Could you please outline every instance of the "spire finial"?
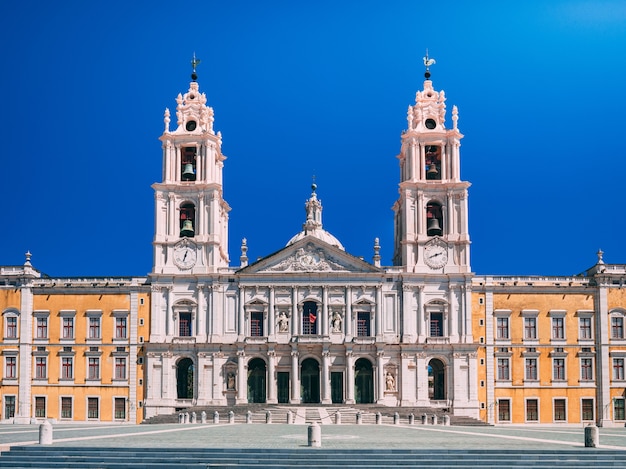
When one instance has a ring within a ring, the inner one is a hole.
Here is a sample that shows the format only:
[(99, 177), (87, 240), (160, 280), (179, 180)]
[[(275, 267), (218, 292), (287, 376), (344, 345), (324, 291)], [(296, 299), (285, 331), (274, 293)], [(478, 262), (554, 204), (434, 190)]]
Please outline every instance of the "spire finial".
[(429, 58), (428, 49), (426, 49), (426, 54), (424, 58), (423, 56), (423, 61), (426, 68), (425, 77), (427, 80), (430, 79), (430, 74), (429, 67), (437, 62), (433, 58)]
[(314, 194), (317, 188), (316, 180), (316, 176), (314, 174), (312, 177), (312, 183), (311, 187)]
[(193, 57), (191, 61), (192, 68), (192, 72), (191, 77), (194, 82), (196, 81), (198, 77), (196, 72), (196, 68), (198, 64), (200, 64), (201, 61), (195, 57), (195, 51), (193, 54)]

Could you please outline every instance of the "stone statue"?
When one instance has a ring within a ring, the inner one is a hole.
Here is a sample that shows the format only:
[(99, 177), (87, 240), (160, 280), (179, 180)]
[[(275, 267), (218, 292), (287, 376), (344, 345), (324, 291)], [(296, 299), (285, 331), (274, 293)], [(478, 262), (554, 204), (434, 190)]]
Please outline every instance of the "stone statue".
[(288, 332), (289, 322), (288, 323), (288, 318), (285, 312), (284, 311), (280, 313), (278, 321), (278, 328), (279, 332)]
[(341, 314), (338, 312), (334, 312), (333, 315), (331, 323), (332, 323), (333, 332), (341, 332), (342, 330), (342, 321)]
[(231, 372), (232, 373), (228, 373), (227, 380), (227, 390), (234, 390), (235, 388), (235, 374)]
[(392, 373), (391, 372), (387, 372), (386, 377), (386, 390), (389, 391), (395, 391), (395, 379)]

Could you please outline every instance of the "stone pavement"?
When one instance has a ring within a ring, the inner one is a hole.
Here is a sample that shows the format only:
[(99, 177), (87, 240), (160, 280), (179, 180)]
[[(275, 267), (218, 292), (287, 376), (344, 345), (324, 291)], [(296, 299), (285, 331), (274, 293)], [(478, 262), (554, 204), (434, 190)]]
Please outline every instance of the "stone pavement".
[[(539, 426), (451, 427), (424, 425), (345, 425), (322, 425), (322, 447), (330, 449), (429, 449), (533, 449), (538, 450), (579, 448), (584, 446), (584, 430), (582, 426)], [(307, 424), (208, 424), (125, 425), (71, 424), (53, 424), (53, 446), (78, 447), (180, 448), (265, 448), (294, 449), (307, 447)], [(0, 425), (0, 449), (5, 450), (10, 446), (38, 445), (39, 425)], [(626, 428), (600, 428), (600, 448), (626, 451)]]

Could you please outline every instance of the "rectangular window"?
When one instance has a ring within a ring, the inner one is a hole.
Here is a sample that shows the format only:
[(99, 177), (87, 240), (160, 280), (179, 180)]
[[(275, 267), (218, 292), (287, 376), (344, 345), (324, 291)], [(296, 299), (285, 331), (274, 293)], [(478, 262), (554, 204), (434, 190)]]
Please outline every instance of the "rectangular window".
[(566, 379), (565, 376), (565, 359), (563, 358), (554, 358), (553, 361), (553, 380), (561, 381)]
[(511, 420), (510, 409), (510, 400), (506, 399), (502, 399), (498, 400), (498, 420), (502, 422), (503, 421), (509, 421)]
[(263, 316), (264, 316), (262, 312), (252, 312), (250, 315), (250, 336), (255, 337), (261, 337), (264, 335), (263, 326)]
[(555, 399), (554, 402), (554, 421), (565, 421), (567, 420), (566, 413), (566, 400), (564, 399)]
[(45, 379), (47, 378), (47, 374), (46, 357), (36, 357), (35, 360), (35, 378), (38, 379)]
[(88, 360), (88, 379), (95, 380), (99, 379), (100, 377), (100, 369), (99, 365), (100, 361), (99, 358), (94, 357), (90, 357)]
[(613, 380), (623, 380), (625, 379), (624, 370), (624, 358), (614, 358), (613, 361)]
[(524, 339), (534, 340), (537, 338), (536, 317), (525, 317), (524, 320)]
[(303, 309), (302, 328), (302, 333), (306, 335), (317, 335), (317, 316), (317, 305), (312, 302), (306, 302)]
[(98, 317), (90, 317), (89, 320), (89, 328), (88, 337), (91, 339), (97, 339), (101, 338), (100, 325), (100, 318)]
[(44, 397), (35, 397), (35, 417), (40, 418), (45, 418), (46, 416), (46, 398)]
[(13, 316), (10, 316), (6, 317), (6, 338), (17, 338), (17, 317)]
[(614, 420), (626, 420), (625, 398), (615, 398), (614, 401)]
[(526, 361), (526, 380), (538, 380), (537, 375), (538, 377), (537, 370), (537, 359), (535, 358), (527, 358)]
[(510, 378), (509, 367), (509, 358), (498, 358), (497, 362), (498, 370), (498, 380), (509, 380)]
[(582, 407), (582, 420), (589, 421), (593, 421), (594, 419), (594, 400), (592, 399), (582, 399), (581, 405)]
[(5, 401), (4, 418), (7, 419), (15, 417), (15, 396), (4, 395), (4, 399)]
[(74, 318), (72, 317), (64, 317), (63, 319), (62, 338), (65, 339), (73, 339), (74, 337)]
[(71, 357), (62, 357), (61, 364), (62, 364), (61, 371), (61, 379), (69, 380), (73, 379), (73, 358)]
[(115, 358), (115, 379), (122, 380), (126, 379), (126, 358)]
[(538, 415), (538, 400), (536, 399), (529, 399), (527, 400), (526, 401), (526, 420), (529, 421), (537, 421), (539, 420)]
[(434, 312), (430, 314), (430, 337), (444, 337), (443, 317), (443, 313), (438, 312)]
[(16, 367), (17, 357), (6, 356), (5, 361), (5, 378), (10, 379), (15, 379), (17, 376), (16, 372), (17, 368)]
[(499, 339), (509, 339), (509, 318), (507, 317), (498, 317), (497, 320), (497, 334), (496, 338)]
[(125, 419), (126, 417), (126, 411), (125, 413), (126, 406), (126, 402), (125, 398), (115, 398), (114, 403), (115, 420), (116, 419)]
[(591, 318), (589, 317), (581, 317), (579, 320), (579, 338), (582, 339), (592, 339)]
[(179, 315), (179, 337), (191, 337), (192, 333), (191, 323), (192, 317), (191, 313), (185, 313), (181, 312)]
[[(127, 317), (117, 317), (116, 320), (115, 339), (127, 339)], [(181, 313), (189, 315), (189, 323), (191, 319), (191, 313)], [(192, 334), (187, 334), (190, 335)]]
[(36, 338), (40, 339), (44, 339), (48, 338), (48, 318), (46, 317), (38, 317), (36, 321)]
[(564, 318), (562, 317), (555, 317), (553, 318), (552, 319), (552, 338), (555, 339), (563, 339), (565, 338), (564, 331)]
[(72, 417), (72, 398), (70, 397), (62, 397), (61, 400), (61, 418), (66, 419), (71, 419)]
[(357, 312), (357, 336), (362, 337), (367, 337), (371, 335), (370, 328), (370, 312)]
[(88, 413), (87, 418), (91, 419), (95, 419), (99, 418), (99, 399), (96, 397), (89, 397), (88, 400)]
[(623, 317), (613, 316), (611, 319), (611, 339), (624, 339), (624, 332)]
[(593, 362), (591, 358), (582, 358), (581, 361), (581, 381), (588, 381), (593, 380)]

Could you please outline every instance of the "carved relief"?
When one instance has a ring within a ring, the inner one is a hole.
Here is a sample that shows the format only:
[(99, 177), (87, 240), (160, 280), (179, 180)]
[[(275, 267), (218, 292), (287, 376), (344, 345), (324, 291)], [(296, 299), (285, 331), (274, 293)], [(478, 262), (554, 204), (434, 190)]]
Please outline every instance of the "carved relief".
[(274, 266), (269, 267), (267, 271), (295, 272), (300, 271), (317, 271), (321, 272), (326, 271), (347, 271), (347, 269), (327, 255), (323, 250), (312, 245), (308, 244), (305, 248), (300, 248), (293, 254)]

